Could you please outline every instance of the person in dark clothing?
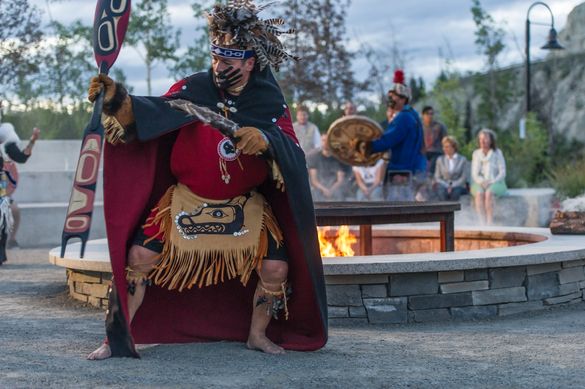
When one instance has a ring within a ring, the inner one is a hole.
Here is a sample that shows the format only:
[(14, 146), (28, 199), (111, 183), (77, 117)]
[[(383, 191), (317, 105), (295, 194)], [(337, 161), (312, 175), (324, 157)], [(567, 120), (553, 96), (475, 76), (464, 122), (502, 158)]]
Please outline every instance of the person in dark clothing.
[[(106, 322), (107, 341), (87, 357), (93, 360), (128, 356), (137, 357), (134, 343), (177, 343), (220, 340), (243, 341), (248, 348), (272, 354), (283, 354), (285, 349), (304, 351), (320, 349), (327, 341), (327, 310), (323, 273), (305, 158), (294, 133), (289, 109), (271, 70), (292, 57), (277, 43), (283, 19), (260, 20), (257, 15), (263, 8), (248, 1), (216, 5), (208, 16), (212, 61), (211, 70), (197, 73), (178, 82), (162, 97), (131, 96), (120, 84), (103, 75), (92, 79), (88, 98), (92, 100), (105, 88), (104, 112), (107, 144), (104, 153), (104, 208), (110, 255), (114, 277)], [(185, 111), (198, 111), (204, 107), (212, 119), (206, 121)], [(220, 119), (236, 132), (220, 132)], [(290, 285), (294, 286), (294, 295), (289, 301)]]
[(422, 111), (422, 120), (424, 136), (424, 148), (430, 175), (433, 176), (435, 171), (436, 159), (443, 154), (442, 145), (441, 141), (447, 135), (447, 131), (445, 125), (435, 120), (435, 112), (432, 106), (425, 106)]
[(19, 147), (20, 139), (16, 133), (14, 127), (11, 123), (2, 122), (1, 109), (0, 107), (0, 213), (0, 265), (7, 260), (6, 249), (17, 245), (14, 239), (15, 230), (18, 226), (20, 218), (20, 214), (17, 206), (10, 196), (17, 185), (17, 177), (15, 163), (25, 163), (31, 155), (34, 144), (40, 134), (40, 129), (36, 128), (34, 129), (29, 142), (22, 151)]
[(321, 148), (313, 151), (307, 157), (307, 166), (309, 170), (309, 176), (312, 189), (313, 201), (339, 201), (343, 200), (345, 195), (346, 175), (347, 168), (331, 154), (327, 141), (327, 135), (321, 135)]

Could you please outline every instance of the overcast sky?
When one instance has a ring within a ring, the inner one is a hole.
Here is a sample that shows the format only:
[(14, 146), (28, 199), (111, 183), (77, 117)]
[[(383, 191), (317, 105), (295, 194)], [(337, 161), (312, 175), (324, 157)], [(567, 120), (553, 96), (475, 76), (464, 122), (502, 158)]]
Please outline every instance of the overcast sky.
[[(348, 47), (355, 50), (362, 43), (366, 43), (375, 49), (389, 54), (393, 47), (397, 47), (404, 58), (406, 76), (423, 77), (428, 84), (432, 83), (444, 65), (446, 56), (451, 60), (453, 68), (464, 71), (482, 71), (483, 59), (474, 45), (474, 24), (470, 12), (471, 0), (352, 0), (347, 19)], [(526, 13), (533, 1), (519, 0), (482, 0), (482, 6), (506, 32), (506, 50), (502, 57), (502, 66), (522, 62), (524, 58), (524, 36)], [(96, 0), (65, 0), (50, 4), (50, 11), (53, 18), (66, 24), (80, 18), (87, 24), (92, 24)], [(145, 71), (135, 51), (130, 48), (123, 49), (115, 65), (120, 67), (128, 74), (128, 79), (136, 94), (146, 94)], [(169, 0), (172, 23), (182, 29), (182, 42), (185, 46), (191, 37), (194, 22), (190, 6), (192, 0)], [(570, 11), (584, 0), (549, 0), (548, 4), (553, 12), (557, 31), (562, 30)], [(535, 59), (542, 58), (546, 53), (539, 49), (545, 42), (548, 31), (547, 26), (531, 25), (531, 57)], [(153, 94), (165, 93), (172, 81), (163, 65), (159, 65), (155, 72), (153, 83)], [(530, 21), (550, 24), (550, 15), (544, 6), (537, 6), (531, 12)], [(367, 62), (357, 59), (354, 64), (357, 77), (363, 79), (367, 73)], [(45, 12), (45, 20), (48, 21), (47, 0), (30, 0)], [(392, 68), (385, 78), (385, 84), (390, 86)], [(390, 55), (381, 61), (391, 64)], [(262, 16), (269, 17), (271, 11), (265, 11)], [(70, 9), (74, 3), (75, 13)]]

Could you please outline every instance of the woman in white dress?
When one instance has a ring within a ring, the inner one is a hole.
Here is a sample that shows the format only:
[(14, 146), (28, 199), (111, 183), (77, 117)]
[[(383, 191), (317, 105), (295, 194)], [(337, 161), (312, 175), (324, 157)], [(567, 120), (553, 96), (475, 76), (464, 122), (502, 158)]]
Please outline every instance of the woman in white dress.
[(482, 129), (478, 135), (479, 148), (472, 153), (472, 164), (471, 175), (472, 179), (471, 192), (475, 200), (475, 208), (481, 222), (487, 223), (488, 225), (493, 223), (493, 210), (496, 197), (504, 195), (507, 191), (507, 187), (505, 182), (506, 174), (506, 163), (502, 151), (496, 147), (496, 135), (492, 130), (486, 129)]

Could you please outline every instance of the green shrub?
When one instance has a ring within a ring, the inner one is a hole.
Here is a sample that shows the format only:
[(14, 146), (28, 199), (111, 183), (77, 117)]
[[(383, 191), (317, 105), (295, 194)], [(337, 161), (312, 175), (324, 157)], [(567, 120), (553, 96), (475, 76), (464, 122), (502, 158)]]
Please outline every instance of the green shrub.
[(585, 193), (585, 158), (584, 158), (557, 167), (551, 170), (551, 171), (548, 175), (550, 181), (559, 196), (563, 198), (571, 198), (579, 196)]
[(537, 120), (533, 114), (529, 114), (526, 125), (526, 135), (525, 139), (520, 139), (518, 130), (502, 131), (498, 136), (497, 145), (502, 151), (506, 160), (507, 173), (506, 180), (508, 186), (512, 188), (519, 188), (533, 186), (541, 186), (546, 179), (546, 173), (550, 159), (547, 155), (548, 141), (548, 133), (545, 127)]
[(5, 115), (3, 121), (9, 122), (13, 124), (21, 139), (25, 139), (29, 137), (34, 127), (38, 127), (42, 130), (41, 139), (81, 139), (83, 132), (89, 121), (90, 117), (90, 113), (87, 108), (89, 104), (81, 106), (73, 109), (69, 112), (60, 112), (45, 108), (36, 108), (23, 112), (17, 112), (13, 111)]

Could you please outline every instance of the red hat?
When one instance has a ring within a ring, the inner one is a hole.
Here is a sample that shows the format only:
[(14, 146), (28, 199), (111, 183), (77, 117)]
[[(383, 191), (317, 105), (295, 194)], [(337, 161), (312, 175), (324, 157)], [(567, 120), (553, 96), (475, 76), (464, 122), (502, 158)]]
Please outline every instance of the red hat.
[(405, 79), (403, 70), (397, 69), (394, 73), (393, 86), (387, 93), (395, 93), (400, 96), (407, 98), (409, 102), (412, 96), (411, 90), (405, 83)]

